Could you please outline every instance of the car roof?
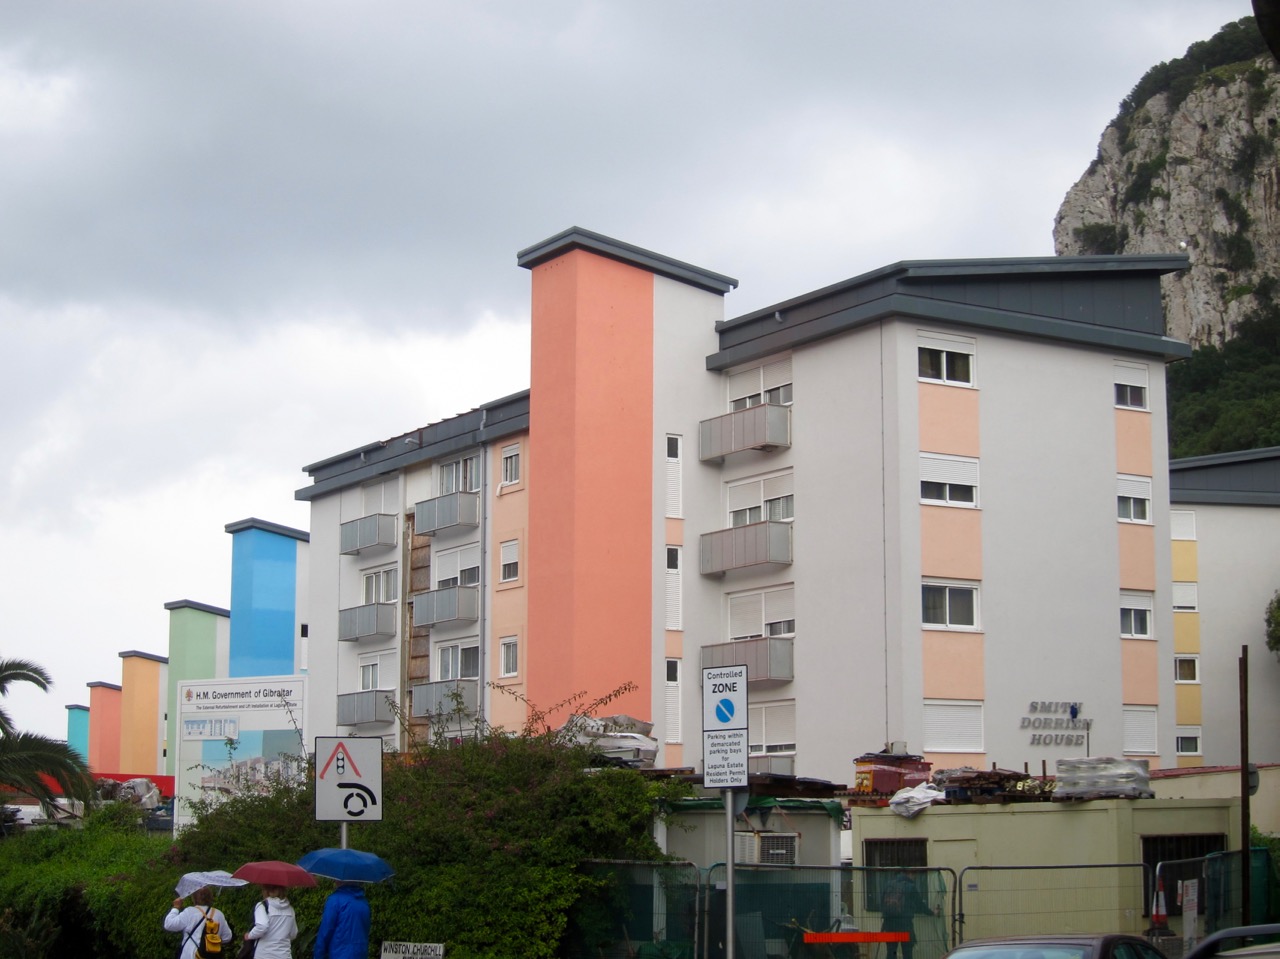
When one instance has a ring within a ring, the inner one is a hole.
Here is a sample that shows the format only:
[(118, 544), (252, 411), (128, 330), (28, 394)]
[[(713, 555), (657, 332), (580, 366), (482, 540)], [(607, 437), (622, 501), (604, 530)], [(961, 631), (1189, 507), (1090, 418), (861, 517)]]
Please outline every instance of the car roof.
[(1128, 934), (1116, 933), (1072, 933), (1068, 934), (1022, 935), (970, 939), (958, 944), (955, 948), (976, 945), (1018, 944), (1029, 943), (1068, 943), (1089, 942), (1109, 938), (1142, 938)]

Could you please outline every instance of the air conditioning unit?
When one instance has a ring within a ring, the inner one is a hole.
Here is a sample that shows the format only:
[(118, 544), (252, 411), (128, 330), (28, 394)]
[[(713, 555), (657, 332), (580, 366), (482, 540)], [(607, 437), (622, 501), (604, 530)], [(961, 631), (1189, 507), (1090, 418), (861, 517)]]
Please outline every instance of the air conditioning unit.
[(798, 861), (799, 833), (739, 832), (734, 834), (734, 848), (735, 862), (770, 865), (796, 865)]

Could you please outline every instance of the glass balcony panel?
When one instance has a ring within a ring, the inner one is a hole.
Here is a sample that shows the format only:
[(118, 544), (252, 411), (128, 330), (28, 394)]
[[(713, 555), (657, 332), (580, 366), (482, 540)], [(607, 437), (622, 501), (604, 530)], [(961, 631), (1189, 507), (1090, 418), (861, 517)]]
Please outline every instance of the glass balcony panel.
[(357, 725), (369, 723), (389, 723), (394, 721), (394, 715), (391, 704), (395, 697), (395, 691), (387, 689), (375, 689), (342, 694), (337, 696), (337, 725)]
[(703, 534), (700, 538), (700, 572), (705, 575), (723, 574), (727, 571), (764, 565), (790, 565), (793, 560), (791, 523), (778, 521), (765, 521)]
[(477, 621), (479, 614), (479, 588), (475, 586), (453, 586), (417, 594), (413, 598), (413, 625), (430, 627)]
[(791, 447), (791, 407), (772, 404), (765, 404), (747, 408), (702, 421), (700, 425), (699, 455), (702, 461), (721, 459), (730, 454), (746, 450), (767, 450)]
[(411, 715), (415, 718), (429, 718), (442, 715), (446, 717), (454, 715), (460, 711), (464, 716), (471, 717), (475, 715), (477, 710), (479, 681), (472, 679), (458, 679), (419, 684), (412, 687), (412, 700)]
[(794, 756), (784, 755), (763, 755), (748, 757), (748, 774), (794, 775)]
[(379, 603), (347, 608), (339, 610), (339, 641), (350, 642), (365, 638), (393, 638), (396, 633), (397, 605), (388, 603)]
[(340, 553), (347, 555), (376, 551), (395, 546), (398, 517), (393, 514), (378, 513), (340, 524)]
[(475, 527), (479, 525), (479, 494), (475, 492), (454, 492), (420, 502), (415, 505), (415, 534), (422, 535), (436, 534), (440, 531), (456, 527)]
[(789, 637), (762, 637), (705, 646), (701, 647), (701, 664), (703, 668), (746, 665), (749, 686), (765, 688), (791, 682), (794, 678), (794, 639)]

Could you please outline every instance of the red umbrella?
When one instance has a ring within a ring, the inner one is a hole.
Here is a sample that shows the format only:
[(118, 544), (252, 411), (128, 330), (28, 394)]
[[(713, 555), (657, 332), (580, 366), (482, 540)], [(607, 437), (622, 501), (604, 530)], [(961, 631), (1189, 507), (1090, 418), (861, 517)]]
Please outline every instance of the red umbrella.
[(316, 886), (315, 878), (305, 870), (294, 864), (281, 861), (262, 861), (246, 863), (232, 874), (232, 878), (243, 879), (255, 884), (286, 887)]

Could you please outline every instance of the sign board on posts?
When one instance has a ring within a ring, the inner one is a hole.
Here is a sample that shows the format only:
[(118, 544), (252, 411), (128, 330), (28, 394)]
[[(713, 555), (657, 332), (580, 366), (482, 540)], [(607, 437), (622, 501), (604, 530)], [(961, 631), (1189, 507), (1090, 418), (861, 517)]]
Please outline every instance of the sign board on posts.
[(441, 959), (444, 955), (444, 944), (438, 943), (425, 943), (393, 942), (383, 941), (381, 948), (381, 959)]
[(382, 754), (383, 740), (379, 737), (315, 737), (316, 780), (315, 797), (316, 821), (382, 821)]
[(748, 716), (747, 669), (745, 665), (703, 668), (703, 781), (706, 788), (739, 788), (748, 786)]

